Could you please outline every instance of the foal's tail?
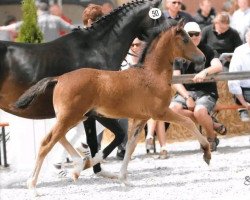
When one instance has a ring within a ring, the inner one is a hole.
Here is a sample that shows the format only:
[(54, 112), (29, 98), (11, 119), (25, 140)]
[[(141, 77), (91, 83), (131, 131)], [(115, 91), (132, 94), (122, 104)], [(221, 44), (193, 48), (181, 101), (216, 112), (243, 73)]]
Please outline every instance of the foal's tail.
[(19, 99), (15, 102), (14, 106), (15, 108), (24, 109), (28, 107), (33, 101), (36, 97), (45, 92), (46, 88), (51, 85), (53, 88), (58, 81), (55, 77), (49, 77), (41, 80), (37, 83), (31, 87), (19, 97)]

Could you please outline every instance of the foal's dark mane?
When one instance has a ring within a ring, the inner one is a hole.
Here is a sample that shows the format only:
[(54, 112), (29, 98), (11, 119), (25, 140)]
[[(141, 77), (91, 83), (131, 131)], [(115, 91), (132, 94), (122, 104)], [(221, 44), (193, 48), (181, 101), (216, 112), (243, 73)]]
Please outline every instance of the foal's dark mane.
[(144, 48), (141, 54), (137, 65), (134, 66), (139, 67), (144, 63), (145, 58), (147, 54), (151, 49), (151, 47), (150, 49), (152, 43), (156, 38), (160, 36), (160, 33), (164, 32), (168, 30), (172, 27), (176, 25), (177, 25), (178, 22), (175, 20), (167, 20), (166, 22), (154, 28), (152, 28), (150, 32), (150, 36), (147, 42), (146, 43)]

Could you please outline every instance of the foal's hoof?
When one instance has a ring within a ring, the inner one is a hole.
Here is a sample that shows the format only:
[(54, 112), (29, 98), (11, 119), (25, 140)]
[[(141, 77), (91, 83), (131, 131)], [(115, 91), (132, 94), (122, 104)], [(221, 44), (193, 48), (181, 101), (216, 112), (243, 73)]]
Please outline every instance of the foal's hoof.
[(76, 182), (80, 175), (80, 173), (73, 172), (72, 174), (72, 178), (74, 181), (75, 182)]
[(114, 179), (118, 179), (118, 174), (113, 173), (106, 171), (102, 169), (100, 172), (96, 173), (97, 176), (107, 178)]
[(201, 147), (204, 153), (203, 158), (205, 162), (209, 165), (210, 164), (211, 156), (210, 146), (208, 144), (207, 147)]
[(28, 179), (27, 182), (27, 186), (30, 192), (31, 197), (36, 197), (40, 196), (37, 191), (33, 180), (32, 179)]
[(125, 187), (126, 186), (135, 186), (130, 182), (129, 182), (127, 178), (127, 174), (119, 174), (118, 178), (121, 183), (121, 185)]
[(209, 165), (210, 163), (211, 157), (209, 158), (205, 156), (205, 153), (203, 156), (204, 161)]

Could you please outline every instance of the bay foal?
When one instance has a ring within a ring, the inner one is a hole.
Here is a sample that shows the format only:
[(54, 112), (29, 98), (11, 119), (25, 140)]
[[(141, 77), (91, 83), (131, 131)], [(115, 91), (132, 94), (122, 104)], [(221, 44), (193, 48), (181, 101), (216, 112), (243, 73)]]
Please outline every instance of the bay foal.
[[(78, 155), (72, 153), (72, 147), (67, 141), (65, 137), (68, 130), (76, 125), (78, 122), (87, 118), (86, 114), (89, 112), (94, 112), (107, 117), (114, 118), (133, 118), (132, 128), (129, 136), (130, 138), (127, 145), (125, 158), (123, 162), (119, 178), (126, 184), (127, 166), (131, 155), (136, 145), (136, 139), (141, 130), (149, 118), (176, 123), (185, 127), (197, 137), (204, 151), (204, 160), (209, 163), (211, 156), (209, 144), (207, 140), (199, 131), (191, 119), (175, 113), (168, 108), (171, 98), (171, 94), (172, 64), (175, 57), (183, 57), (192, 61), (200, 65), (204, 63), (205, 58), (201, 51), (194, 45), (187, 34), (183, 29), (183, 21), (180, 22), (172, 22), (152, 31), (153, 37), (145, 49), (141, 58), (142, 66), (133, 68), (119, 72), (90, 69), (81, 69), (67, 73), (61, 76), (48, 78), (43, 79), (23, 94), (15, 105), (19, 108), (26, 108), (36, 97), (47, 89), (54, 87), (53, 96), (53, 103), (56, 115), (56, 123), (52, 129), (42, 142), (38, 155), (33, 175), (28, 185), (29, 188), (35, 189), (39, 172), (44, 159), (47, 154), (59, 140), (67, 143), (66, 147), (71, 155), (75, 165), (73, 172), (73, 178), (77, 179), (83, 167), (82, 161)], [(103, 152), (98, 152), (92, 161), (92, 165), (101, 162), (105, 157)]]

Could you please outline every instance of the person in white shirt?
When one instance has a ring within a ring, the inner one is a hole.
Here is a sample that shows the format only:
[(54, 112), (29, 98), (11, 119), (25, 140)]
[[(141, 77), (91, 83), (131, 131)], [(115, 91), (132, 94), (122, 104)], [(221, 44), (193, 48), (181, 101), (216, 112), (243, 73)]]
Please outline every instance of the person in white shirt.
[(248, 0), (237, 0), (238, 2), (239, 9), (234, 12), (231, 18), (231, 21), (230, 26), (238, 31), (239, 34), (243, 42), (244, 41), (245, 43), (244, 36), (247, 30), (250, 26), (250, 8), (248, 4)]
[[(75, 28), (75, 26), (65, 21), (59, 17), (51, 14), (49, 12), (49, 6), (48, 4), (44, 2), (40, 2), (37, 6), (38, 10), (37, 9), (38, 19), (38, 25), (43, 34), (43, 42), (49, 42), (54, 40), (60, 37), (60, 30), (64, 31), (69, 32)], [(7, 26), (1, 26), (0, 29), (1, 30), (11, 31), (12, 30), (18, 31), (22, 25), (22, 21), (20, 21)]]
[[(242, 105), (246, 108), (244, 109), (239, 109), (240, 116), (242, 121), (246, 122), (250, 121), (248, 110), (250, 110), (250, 79), (247, 79), (243, 80), (234, 80), (228, 81), (228, 85), (230, 93), (231, 93), (235, 96), (236, 102), (237, 104)], [(247, 32), (245, 35), (246, 43), (236, 48), (233, 54), (232, 60), (231, 60), (229, 68), (229, 72), (250, 71), (250, 30), (249, 28)]]

